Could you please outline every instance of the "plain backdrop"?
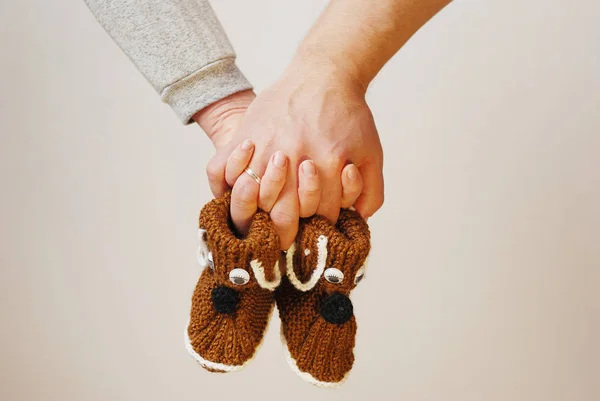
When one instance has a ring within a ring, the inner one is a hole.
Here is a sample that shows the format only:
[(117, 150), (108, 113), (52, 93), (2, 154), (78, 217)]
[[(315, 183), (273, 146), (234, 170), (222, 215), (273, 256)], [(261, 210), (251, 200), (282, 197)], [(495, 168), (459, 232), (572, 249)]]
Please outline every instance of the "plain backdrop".
[[(0, 0), (0, 399), (8, 401), (85, 401), (247, 399), (277, 400), (538, 401), (596, 401), (600, 399), (600, 7), (596, 0), (456, 1), (425, 26), (383, 70), (368, 94), (385, 150), (386, 204), (372, 220), (373, 249), (367, 278), (353, 295), (359, 327), (355, 367), (348, 383), (338, 390), (321, 390), (303, 382), (287, 367), (278, 337), (279, 321), (275, 316), (256, 360), (243, 372), (216, 376), (201, 369), (184, 350), (183, 338), (191, 294), (199, 273), (195, 260), (197, 213), (211, 197), (203, 169), (213, 149), (198, 126), (184, 127), (96, 22), (81, 0)], [(239, 65), (260, 92), (278, 77), (325, 1), (213, 0), (213, 4), (237, 50)]]

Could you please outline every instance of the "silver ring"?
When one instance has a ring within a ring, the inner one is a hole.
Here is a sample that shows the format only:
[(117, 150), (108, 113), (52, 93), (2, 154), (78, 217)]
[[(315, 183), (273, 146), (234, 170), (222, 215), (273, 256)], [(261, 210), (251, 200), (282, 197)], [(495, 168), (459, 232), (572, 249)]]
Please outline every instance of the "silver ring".
[(260, 186), (261, 182), (261, 177), (260, 177), (255, 173), (248, 167), (244, 170), (248, 175), (250, 175)]

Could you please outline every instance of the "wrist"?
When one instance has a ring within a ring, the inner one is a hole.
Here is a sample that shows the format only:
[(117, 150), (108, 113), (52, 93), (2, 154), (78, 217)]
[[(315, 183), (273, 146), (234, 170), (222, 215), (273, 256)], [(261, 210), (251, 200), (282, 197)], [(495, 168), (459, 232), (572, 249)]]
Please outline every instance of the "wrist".
[(328, 81), (334, 86), (338, 86), (364, 97), (371, 79), (361, 73), (358, 67), (348, 58), (345, 60), (318, 48), (306, 44), (302, 44), (297, 51), (292, 61), (286, 70), (286, 74), (291, 74), (305, 76), (313, 76), (318, 79)]
[(229, 135), (241, 121), (247, 109), (257, 95), (251, 90), (240, 91), (209, 105), (195, 114), (192, 118), (199, 125), (216, 147), (226, 142)]

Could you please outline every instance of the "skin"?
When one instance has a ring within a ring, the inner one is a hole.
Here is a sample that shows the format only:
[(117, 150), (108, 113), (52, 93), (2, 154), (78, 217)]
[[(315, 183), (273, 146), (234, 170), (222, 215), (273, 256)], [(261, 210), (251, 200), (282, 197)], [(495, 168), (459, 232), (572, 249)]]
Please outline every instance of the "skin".
[[(269, 212), (280, 238), (282, 249), (287, 249), (294, 240), (298, 229), (298, 219), (316, 213), (336, 222), (341, 207), (353, 206), (366, 219), (382, 206), (384, 198), (383, 165), (383, 152), (371, 112), (365, 100), (365, 93), (370, 83), (384, 65), (416, 31), (451, 0), (332, 0), (302, 43), (292, 61), (279, 80), (257, 97), (252, 91), (244, 91), (225, 98), (197, 113), (194, 118), (210, 137), (216, 149), (216, 154), (206, 167), (212, 192), (218, 196), (232, 186), (232, 220), (243, 234), (258, 206)], [(247, 166), (263, 179), (260, 186), (243, 170)], [(249, 141), (251, 149), (240, 149), (245, 141)]]
[[(221, 159), (227, 162), (225, 170), (218, 169), (219, 179), (213, 180), (209, 179), (213, 192), (218, 196), (232, 187), (232, 218), (239, 232), (246, 234), (257, 208), (270, 212), (284, 186), (290, 164), (287, 157), (282, 151), (276, 151), (269, 160), (259, 186), (249, 175), (242, 173), (254, 156), (255, 146), (252, 140), (248, 139), (233, 147), (235, 133), (246, 109), (255, 96), (250, 90), (236, 95), (239, 107), (228, 109), (229, 113), (221, 120), (208, 121), (205, 119), (201, 120), (206, 132), (219, 132), (218, 138), (210, 138), (216, 141), (223, 141), (214, 145), (218, 149), (226, 149), (222, 154), (218, 151), (213, 161)], [(321, 181), (315, 163), (311, 160), (305, 160), (299, 164), (297, 173), (298, 181), (298, 197), (300, 216), (307, 217), (315, 214), (321, 197)], [(340, 207), (348, 208), (355, 204), (362, 191), (363, 183), (359, 170), (354, 164), (347, 164), (341, 172), (342, 197)], [(206, 171), (211, 178), (210, 164)], [(219, 107), (218, 102), (208, 107)], [(216, 113), (203, 115), (217, 115)], [(213, 183), (220, 184), (215, 187)]]

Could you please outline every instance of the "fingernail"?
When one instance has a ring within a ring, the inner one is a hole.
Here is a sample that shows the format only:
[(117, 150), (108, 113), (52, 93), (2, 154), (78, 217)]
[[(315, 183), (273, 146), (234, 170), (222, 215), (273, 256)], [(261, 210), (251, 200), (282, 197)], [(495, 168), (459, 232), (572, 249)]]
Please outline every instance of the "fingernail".
[(357, 170), (355, 166), (353, 164), (351, 168), (350, 166), (347, 171), (347, 176), (350, 181), (355, 181), (358, 177)]
[(252, 141), (248, 139), (246, 139), (242, 144), (241, 149), (244, 150), (250, 150), (253, 145)]
[(274, 165), (280, 168), (282, 168), (285, 166), (286, 162), (286, 158), (284, 154), (280, 151), (278, 151), (274, 154), (273, 159), (273, 161)]
[(305, 174), (309, 176), (314, 176), (316, 173), (316, 169), (313, 161), (312, 160), (308, 160), (302, 163), (302, 169)]

